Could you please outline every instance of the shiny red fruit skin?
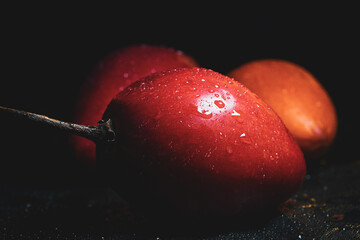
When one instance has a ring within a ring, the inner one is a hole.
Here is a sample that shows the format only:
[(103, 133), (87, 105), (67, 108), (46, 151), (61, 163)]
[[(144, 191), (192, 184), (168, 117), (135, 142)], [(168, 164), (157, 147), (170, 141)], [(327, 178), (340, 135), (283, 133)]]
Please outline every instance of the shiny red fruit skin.
[(105, 151), (99, 146), (99, 158), (103, 160), (107, 174), (122, 196), (137, 208), (149, 214), (159, 215), (174, 214), (196, 217), (211, 216), (227, 216), (264, 209), (276, 206), (292, 196), (302, 184), (306, 170), (305, 163), (302, 152), (278, 116), (256, 95), (232, 79), (210, 70), (199, 68), (188, 68), (169, 71), (151, 75), (131, 85), (115, 97), (109, 105), (102, 119), (112, 119), (117, 138), (116, 144)]
[[(121, 49), (114, 52), (101, 61), (91, 76), (84, 84), (81, 89), (78, 97), (78, 101), (75, 108), (73, 121), (80, 124), (87, 125), (96, 125), (101, 118), (107, 106), (116, 94), (135, 81), (143, 77), (158, 71), (163, 71), (181, 67), (191, 67), (198, 66), (194, 60), (180, 51), (164, 47), (144, 45), (137, 45)], [(96, 154), (95, 153), (96, 146), (92, 141), (78, 136), (70, 136), (70, 144), (74, 146), (76, 157), (83, 162), (90, 165), (95, 165)]]

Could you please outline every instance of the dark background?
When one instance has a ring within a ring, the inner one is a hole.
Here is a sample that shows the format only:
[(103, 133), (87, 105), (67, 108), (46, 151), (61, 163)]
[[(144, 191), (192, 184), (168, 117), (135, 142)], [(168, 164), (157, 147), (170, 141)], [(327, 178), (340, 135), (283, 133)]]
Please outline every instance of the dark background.
[[(65, 121), (71, 119), (71, 113), (79, 88), (97, 62), (107, 54), (121, 47), (136, 44), (149, 44), (166, 46), (181, 50), (196, 59), (202, 67), (209, 68), (224, 74), (242, 64), (252, 60), (266, 58), (278, 58), (292, 61), (308, 69), (321, 83), (331, 96), (336, 107), (339, 121), (338, 135), (331, 149), (324, 159), (331, 164), (340, 165), (358, 161), (358, 149), (359, 137), (358, 118), (359, 40), (358, 36), (359, 20), (354, 6), (340, 5), (305, 6), (261, 5), (250, 7), (239, 5), (200, 7), (178, 3), (171, 6), (145, 6), (141, 2), (136, 6), (88, 6), (46, 6), (24, 5), (4, 7), (1, 22), (1, 65), (0, 104), (42, 114)], [(1, 117), (0, 122), (0, 176), (1, 184), (10, 187), (20, 187), (55, 189), (65, 189), (70, 186), (95, 186), (97, 181), (92, 172), (72, 159), (71, 153), (66, 144), (67, 136), (50, 129), (12, 119)]]
[[(351, 6), (295, 6), (286, 6), (262, 5), (250, 7), (232, 6), (194, 9), (194, 6), (181, 6), (150, 8), (141, 4), (141, 9), (129, 6), (95, 8), (59, 6), (20, 6), (4, 8), (5, 13), (1, 22), (1, 70), (0, 105), (18, 108), (63, 120), (69, 120), (79, 87), (100, 59), (112, 51), (125, 46), (135, 44), (148, 44), (161, 45), (181, 50), (195, 59), (203, 66), (225, 74), (240, 65), (251, 60), (266, 58), (278, 58), (292, 61), (304, 67), (314, 74), (329, 93), (332, 98), (337, 110), (339, 121), (338, 135), (331, 152), (338, 162), (351, 161), (357, 154), (356, 145), (358, 138), (357, 114), (358, 64), (358, 18)], [(83, 168), (70, 158), (64, 144), (66, 136), (48, 129), (22, 123), (12, 124), (8, 121), (1, 121), (1, 146), (2, 158), (0, 170), (5, 181), (12, 183), (16, 181), (30, 183), (34, 181), (51, 185), (53, 181), (61, 183), (84, 172)]]

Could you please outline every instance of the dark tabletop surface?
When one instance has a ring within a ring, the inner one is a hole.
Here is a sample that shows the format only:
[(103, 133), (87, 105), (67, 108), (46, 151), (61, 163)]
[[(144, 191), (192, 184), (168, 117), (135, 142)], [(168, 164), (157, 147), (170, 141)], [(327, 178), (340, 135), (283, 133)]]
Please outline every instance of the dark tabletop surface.
[(172, 230), (161, 226), (153, 227), (141, 218), (129, 212), (121, 198), (109, 188), (77, 186), (60, 189), (0, 185), (0, 238), (7, 239), (326, 239), (360, 239), (360, 160), (344, 164), (327, 163), (306, 176), (305, 183), (295, 196), (286, 202), (281, 208), (279, 214), (274, 215), (265, 221), (246, 226), (240, 221), (224, 222), (208, 228), (200, 223), (191, 230)]

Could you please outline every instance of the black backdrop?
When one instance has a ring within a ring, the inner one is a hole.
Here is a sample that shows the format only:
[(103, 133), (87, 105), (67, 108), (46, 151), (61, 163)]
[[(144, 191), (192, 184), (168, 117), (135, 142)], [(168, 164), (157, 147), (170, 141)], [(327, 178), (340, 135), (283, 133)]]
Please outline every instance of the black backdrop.
[[(358, 160), (357, 144), (359, 131), (357, 126), (358, 104), (357, 94), (358, 64), (358, 19), (352, 6), (280, 6), (260, 5), (250, 8), (240, 5), (218, 6), (214, 5), (211, 9), (181, 3), (170, 6), (157, 5), (155, 9), (138, 2), (138, 6), (92, 6), (91, 10), (85, 7), (28, 5), (4, 7), (1, 25), (1, 66), (0, 104), (6, 106), (27, 110), (63, 120), (69, 120), (78, 89), (98, 61), (107, 54), (120, 47), (135, 44), (151, 44), (172, 47), (183, 51), (197, 60), (201, 66), (225, 73), (248, 61), (263, 58), (279, 58), (289, 60), (303, 66), (313, 73), (328, 91), (336, 106), (339, 120), (339, 128), (336, 140), (326, 159), (335, 163), (339, 163)], [(7, 184), (53, 186), (63, 186), (71, 184), (94, 184), (91, 171), (85, 168), (69, 157), (70, 153), (66, 147), (66, 136), (50, 129), (24, 123), (2, 117), (0, 121), (1, 157), (0, 165), (1, 181)]]

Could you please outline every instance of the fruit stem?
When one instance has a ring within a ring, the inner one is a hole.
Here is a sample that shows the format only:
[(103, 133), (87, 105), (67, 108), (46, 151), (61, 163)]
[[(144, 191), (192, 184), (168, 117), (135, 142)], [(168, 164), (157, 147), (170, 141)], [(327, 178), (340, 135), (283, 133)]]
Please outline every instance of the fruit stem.
[(59, 120), (53, 119), (43, 115), (32, 113), (26, 111), (0, 106), (0, 113), (4, 113), (12, 115), (20, 118), (29, 120), (49, 126), (63, 131), (69, 133), (84, 137), (93, 141), (96, 143), (100, 143), (109, 142), (115, 141), (115, 133), (112, 128), (112, 124), (111, 119), (105, 121), (101, 120), (98, 125), (94, 126), (88, 126), (72, 123), (64, 122)]

